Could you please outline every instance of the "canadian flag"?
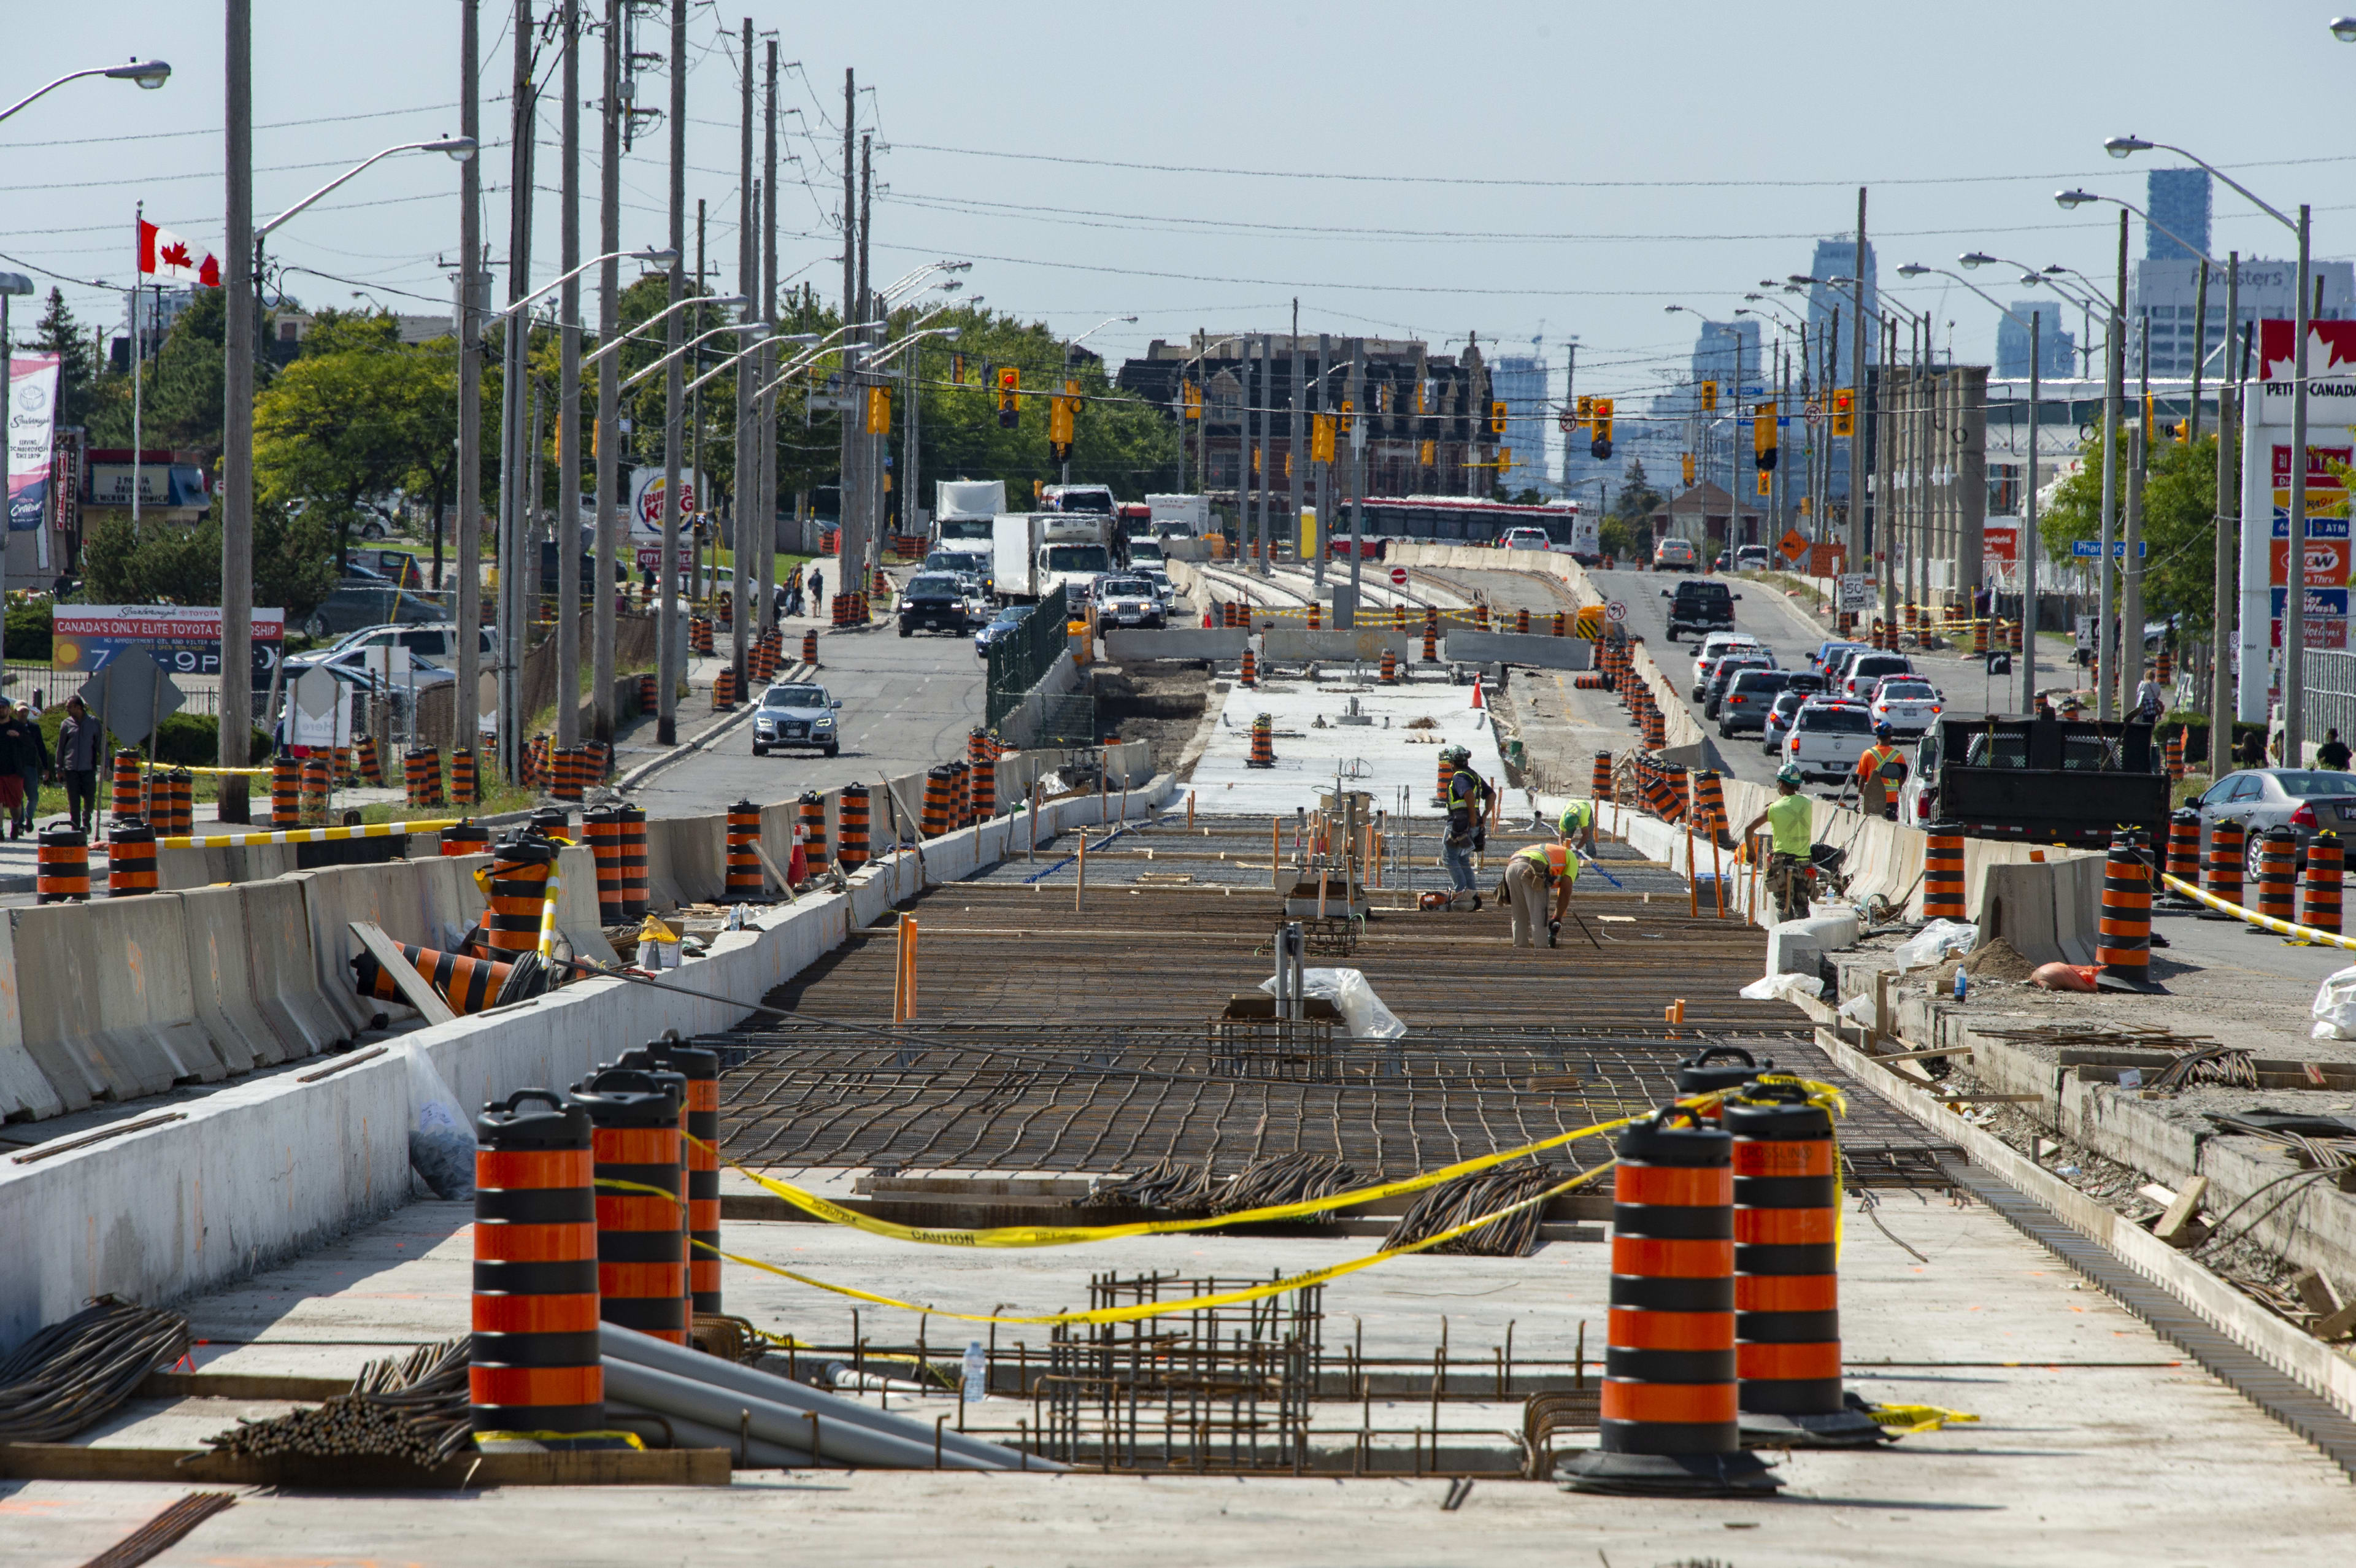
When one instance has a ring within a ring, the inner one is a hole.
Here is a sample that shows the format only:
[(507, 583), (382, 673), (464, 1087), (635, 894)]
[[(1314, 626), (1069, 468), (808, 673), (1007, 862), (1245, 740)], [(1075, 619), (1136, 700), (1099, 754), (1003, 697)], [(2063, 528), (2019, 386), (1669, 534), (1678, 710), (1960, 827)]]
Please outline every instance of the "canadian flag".
[(177, 235), (141, 219), (139, 223), (139, 270), (142, 276), (193, 282), (207, 287), (220, 287), (220, 263), (211, 253), (195, 251), (189, 243)]

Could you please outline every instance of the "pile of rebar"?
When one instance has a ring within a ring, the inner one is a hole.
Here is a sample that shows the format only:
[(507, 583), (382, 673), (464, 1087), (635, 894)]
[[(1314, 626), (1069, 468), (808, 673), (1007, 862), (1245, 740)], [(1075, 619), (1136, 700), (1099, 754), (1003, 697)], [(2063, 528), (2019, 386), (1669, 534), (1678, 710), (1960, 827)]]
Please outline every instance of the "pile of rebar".
[(39, 1331), (0, 1362), (0, 1442), (53, 1442), (64, 1440), (107, 1415), (130, 1396), (148, 1372), (180, 1360), (191, 1345), (186, 1317), (101, 1296), (81, 1312)]
[(1211, 1211), (1223, 1214), (1315, 1200), (1366, 1184), (1364, 1177), (1347, 1163), (1327, 1155), (1297, 1152), (1250, 1163), (1215, 1200)]
[(470, 1436), (468, 1365), (470, 1335), (421, 1348), (403, 1358), (386, 1358), (365, 1365), (349, 1392), (273, 1419), (244, 1422), (206, 1441), (216, 1452), (242, 1456), (299, 1456), (323, 1458), (383, 1458), (431, 1467), (455, 1455)]
[[(1440, 1184), (1420, 1194), (1383, 1239), (1384, 1251), (1408, 1246), (1533, 1196), (1562, 1179), (1550, 1169), (1521, 1167), (1479, 1172)], [(1427, 1250), (1458, 1255), (1518, 1257), (1535, 1253), (1539, 1237), (1543, 1205), (1534, 1204)]]
[(2258, 1087), (2253, 1051), (2246, 1048), (2218, 1045), (2189, 1051), (2169, 1063), (2145, 1085), (2154, 1089), (2179, 1089), (2200, 1086), (2254, 1089)]
[(1205, 1168), (1184, 1161), (1157, 1160), (1140, 1171), (1098, 1185), (1093, 1192), (1072, 1202), (1075, 1208), (1133, 1206), (1190, 1214), (1209, 1212), (1215, 1189)]

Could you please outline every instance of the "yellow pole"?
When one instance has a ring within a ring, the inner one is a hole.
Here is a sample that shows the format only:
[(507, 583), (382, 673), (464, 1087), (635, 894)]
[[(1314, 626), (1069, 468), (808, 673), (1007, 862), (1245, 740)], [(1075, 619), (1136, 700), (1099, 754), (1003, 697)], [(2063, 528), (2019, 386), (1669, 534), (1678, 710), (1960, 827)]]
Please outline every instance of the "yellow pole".
[(1087, 842), (1084, 827), (1078, 830), (1079, 837), (1076, 862), (1076, 874), (1074, 908), (1076, 913), (1082, 912), (1085, 890)]

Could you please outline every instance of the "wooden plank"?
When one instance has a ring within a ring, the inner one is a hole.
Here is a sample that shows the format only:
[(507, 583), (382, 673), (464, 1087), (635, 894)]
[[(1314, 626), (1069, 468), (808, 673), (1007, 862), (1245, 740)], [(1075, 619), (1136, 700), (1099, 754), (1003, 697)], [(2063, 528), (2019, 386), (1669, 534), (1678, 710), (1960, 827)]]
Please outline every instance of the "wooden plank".
[(785, 893), (790, 901), (793, 896), (792, 887), (787, 878), (756, 837), (750, 843), (755, 854), (764, 869), (769, 882), (776, 889)]
[(390, 974), (404, 1000), (424, 1016), (429, 1024), (448, 1023), (459, 1017), (446, 1002), (402, 955), (398, 947), (374, 922), (354, 921), (347, 924), (372, 957)]
[(262, 1485), (342, 1490), (477, 1489), (503, 1486), (621, 1485), (724, 1486), (729, 1483), (732, 1456), (726, 1449), (614, 1450), (467, 1455), (431, 1468), (382, 1459), (317, 1459), (290, 1456), (255, 1457), (220, 1455), (207, 1449), (189, 1450), (76, 1445), (70, 1444), (0, 1444), (0, 1478)]
[(198, 1397), (236, 1399), (322, 1401), (351, 1392), (352, 1380), (347, 1378), (227, 1372), (188, 1372), (158, 1371), (148, 1373), (134, 1391), (134, 1398), (177, 1398)]

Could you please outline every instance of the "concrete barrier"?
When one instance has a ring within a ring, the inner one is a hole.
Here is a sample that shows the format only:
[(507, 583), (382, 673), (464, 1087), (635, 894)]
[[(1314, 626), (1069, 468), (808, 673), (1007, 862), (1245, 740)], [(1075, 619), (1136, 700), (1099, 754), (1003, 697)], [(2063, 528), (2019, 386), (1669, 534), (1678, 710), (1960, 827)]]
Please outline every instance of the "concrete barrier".
[(1573, 557), (1558, 551), (1507, 551), (1494, 548), (1390, 539), (1386, 542), (1386, 564), (1440, 570), (1516, 571), (1551, 576), (1567, 584), (1582, 606), (1603, 603), (1607, 600)]
[[(159, 848), (156, 855), (158, 889), (175, 891), (209, 886), (223, 882), (244, 882), (274, 877), (298, 869), (296, 846), (274, 844), (208, 848)], [(232, 825), (220, 831), (238, 831)]]
[(11, 911), (20, 1017), (25, 1045), (67, 1110), (78, 1110), (101, 1098), (126, 1100), (162, 1091), (179, 1082), (219, 1080), (229, 1071), (197, 1019), (178, 895), (155, 894), (146, 898)]
[(426, 912), (425, 881), (416, 862), (394, 862), (375, 866), (349, 866), (292, 873), (285, 880), (300, 887), (318, 987), (342, 1021), (346, 1033), (359, 1033), (380, 1012), (396, 1019), (414, 1018), (413, 1010), (398, 1002), (359, 996), (349, 960), (361, 949), (348, 924), (356, 921), (372, 921), (396, 943), (425, 944), (444, 939)]
[[(40, 1060), (28, 1048), (16, 978), (14, 921), (0, 920), (0, 1120), (39, 1119), (60, 1115), (74, 1107), (50, 1079)], [(81, 1104), (86, 1104), (91, 1089), (85, 1086)]]
[(257, 1065), (273, 1065), (305, 1051), (287, 1050), (255, 1001), (242, 889), (229, 886), (188, 891), (178, 895), (195, 1015), (230, 1073), (245, 1072)]
[(1137, 661), (1208, 659), (1225, 663), (1238, 663), (1249, 633), (1240, 628), (1173, 628), (1162, 630), (1111, 630), (1102, 635), (1108, 659), (1122, 665)]
[[(24, 1166), (0, 1162), (0, 1237), (8, 1238), (7, 1267), (0, 1269), (0, 1354), (102, 1291), (160, 1306), (240, 1277), (390, 1212), (412, 1196), (405, 1135), (412, 1113), (406, 1053), (422, 1053), (463, 1105), (476, 1105), (529, 1085), (566, 1086), (617, 1051), (676, 1027), (684, 1033), (723, 1030), (742, 1019), (744, 1008), (609, 979), (590, 979), (532, 1001), (409, 1033), (385, 1053), (310, 1083), (284, 1073), (230, 1085), (185, 1107), (185, 1118)], [(759, 911), (746, 931), (722, 933), (680, 976), (687, 984), (750, 1003), (784, 982), (916, 890), (916, 857), (903, 851), (852, 878), (848, 890)], [(925, 868), (934, 881), (969, 874), (983, 857), (1005, 853), (1018, 825), (1002, 818), (926, 842)], [(345, 868), (265, 885), (319, 891), (318, 904), (365, 902), (363, 892), (321, 890), (320, 882), (392, 868)], [(1050, 805), (1043, 824), (1058, 829), (1103, 820), (1103, 801), (1087, 795)], [(1166, 774), (1130, 796), (1132, 816), (1142, 815), (1172, 793)]]
[(313, 955), (303, 886), (288, 879), (239, 885), (247, 947), (247, 969), (253, 1000), (278, 1040), (286, 1060), (313, 1055), (352, 1037), (354, 1030), (324, 988)]
[(1593, 645), (1589, 639), (1571, 636), (1556, 637), (1549, 635), (1485, 632), (1452, 625), (1442, 640), (1444, 657), (1451, 662), (1514, 664), (1540, 667), (1584, 671), (1593, 667)]
[(1973, 912), (1985, 942), (2000, 938), (2033, 963), (2092, 964), (2098, 933), (2104, 858), (2091, 853), (2036, 863), (1986, 864), (1982, 867)]
[(1351, 629), (1322, 628), (1313, 632), (1303, 627), (1278, 624), (1259, 634), (1264, 658), (1287, 663), (1317, 660), (1378, 664), (1386, 648), (1404, 663), (1412, 657), (1411, 650), (1419, 648), (1419, 634), (1400, 633), (1372, 626)]
[(725, 819), (723, 814), (651, 820), (648, 825), (650, 894), (658, 906), (717, 901), (725, 891)]

